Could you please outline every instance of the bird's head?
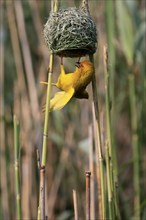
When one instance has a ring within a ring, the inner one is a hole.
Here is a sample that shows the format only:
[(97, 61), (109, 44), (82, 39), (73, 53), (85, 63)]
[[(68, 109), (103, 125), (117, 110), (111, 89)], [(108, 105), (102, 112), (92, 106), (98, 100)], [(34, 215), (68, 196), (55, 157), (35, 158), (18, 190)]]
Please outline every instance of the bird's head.
[(79, 62), (76, 62), (75, 67), (76, 65), (77, 69), (82, 69), (87, 71), (90, 70), (88, 71), (93, 71), (94, 69), (93, 63), (89, 62), (91, 61), (85, 60), (81, 62), (77, 61)]

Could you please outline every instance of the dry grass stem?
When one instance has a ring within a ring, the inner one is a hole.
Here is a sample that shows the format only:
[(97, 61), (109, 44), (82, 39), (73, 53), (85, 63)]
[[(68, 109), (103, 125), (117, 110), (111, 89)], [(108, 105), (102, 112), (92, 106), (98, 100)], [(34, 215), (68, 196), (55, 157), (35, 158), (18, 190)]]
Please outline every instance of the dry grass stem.
[(89, 144), (90, 142), (89, 147), (89, 169), (91, 172), (91, 181), (90, 179), (91, 184), (90, 182), (91, 188), (90, 186), (91, 190), (91, 212), (90, 216), (91, 214), (91, 219), (95, 219), (96, 218), (95, 215), (95, 172), (94, 157), (93, 141), (93, 127), (91, 124), (89, 127), (89, 140), (90, 140)]
[[(5, 212), (3, 218), (5, 219), (9, 219), (9, 213), (10, 215), (9, 208), (9, 200), (7, 186), (8, 186), (7, 171), (7, 166), (5, 157), (6, 153), (6, 147), (5, 149), (6, 144), (5, 139), (5, 123), (4, 118), (5, 112), (4, 93), (4, 87), (5, 83), (4, 78), (4, 62), (5, 50), (4, 45), (3, 38), (0, 38), (0, 79), (0, 156), (1, 154), (0, 163), (1, 170), (0, 175), (1, 194), (1, 205), (3, 210), (5, 210)], [(0, 4), (1, 10), (1, 12), (0, 19), (1, 17), (0, 33), (3, 33), (4, 29), (4, 4), (3, 0)]]
[(91, 172), (90, 171), (86, 171), (86, 220), (90, 220), (90, 190), (91, 192), (90, 186), (90, 182)]
[(20, 155), (20, 127), (19, 122), (15, 115), (14, 116), (13, 120), (14, 126), (14, 150), (15, 166), (15, 187), (16, 193), (15, 191), (16, 197), (16, 215), (18, 220), (21, 220), (22, 219), (21, 212), (21, 202), (20, 185), (20, 169), (19, 165)]
[(14, 4), (15, 11), (16, 15), (16, 19), (18, 27), (18, 31), (22, 48), (23, 57), (24, 61), (25, 68), (27, 79), (29, 94), (30, 99), (31, 101), (30, 103), (34, 120), (35, 123), (36, 121), (39, 126), (40, 117), (40, 113), (39, 108), (38, 97), (35, 82), (34, 74), (32, 65), (32, 61), (30, 51), (27, 34), (26, 33), (25, 25), (24, 20), (24, 15), (22, 5), (23, 4), (19, 1), (15, 1)]
[(74, 218), (75, 220), (79, 220), (78, 210), (78, 206), (77, 195), (76, 190), (73, 190), (73, 197), (74, 211)]

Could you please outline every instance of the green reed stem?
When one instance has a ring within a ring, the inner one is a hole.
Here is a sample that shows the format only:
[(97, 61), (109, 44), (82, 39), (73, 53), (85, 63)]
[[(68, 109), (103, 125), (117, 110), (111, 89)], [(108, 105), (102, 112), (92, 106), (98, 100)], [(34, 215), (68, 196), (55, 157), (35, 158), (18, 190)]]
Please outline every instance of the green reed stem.
[(40, 206), (38, 206), (37, 219), (37, 220), (41, 220), (41, 215)]
[(112, 100), (112, 104), (114, 104), (114, 81), (115, 65), (115, 49), (114, 45), (115, 33), (115, 29), (114, 14), (114, 1), (112, 0), (105, 2), (106, 18), (106, 27), (107, 33), (108, 49), (109, 56), (110, 68), (109, 66), (110, 70), (109, 69), (110, 73), (110, 91)]
[[(46, 219), (45, 210), (45, 174), (46, 162), (47, 150), (48, 136), (48, 132), (50, 113), (50, 108), (51, 90), (52, 77), (53, 69), (53, 64), (54, 56), (52, 53), (50, 56), (50, 62), (48, 70), (48, 82), (46, 98), (45, 118), (44, 123), (43, 140), (42, 153), (42, 157), (40, 169), (40, 192), (39, 199), (38, 216), (38, 220), (44, 220)], [(52, 0), (51, 3), (51, 9), (53, 12), (57, 12), (59, 6), (58, 1), (59, 0)]]
[(44, 127), (43, 140), (42, 155), (42, 159), (40, 167), (39, 166), (40, 172), (40, 191), (39, 200), (38, 213), (37, 220), (44, 220), (45, 218), (45, 173), (46, 159), (47, 151), (48, 133), (50, 111), (50, 107), (51, 91), (52, 74), (53, 70), (53, 59), (54, 57), (52, 53), (50, 56), (50, 62), (48, 70), (48, 83), (47, 90), (46, 101), (45, 116)]
[(49, 119), (50, 113), (49, 115), (50, 110), (50, 106), (51, 92), (51, 85), (52, 79), (53, 63), (53, 54), (51, 54), (50, 57), (50, 63), (48, 73), (48, 84), (47, 88), (46, 103), (45, 118), (44, 125), (43, 140), (42, 156), (42, 164), (40, 165), (45, 166), (46, 164), (46, 159), (47, 149), (48, 133)]
[[(54, 56), (52, 53), (50, 56), (50, 61), (48, 75), (48, 84), (47, 89), (46, 106), (45, 115), (44, 128), (43, 141), (42, 158), (42, 166), (45, 166), (46, 164), (46, 159), (47, 147), (48, 131), (49, 117), (50, 107), (51, 91), (52, 76), (53, 68), (53, 64)], [(51, 5), (52, 11), (57, 12), (59, 5), (59, 4), (58, 0), (52, 0), (51, 3)]]
[(104, 69), (105, 87), (105, 91), (106, 109), (106, 114), (107, 132), (107, 146), (105, 150), (106, 150), (106, 165), (107, 173), (108, 195), (109, 211), (110, 219), (112, 219), (114, 218), (113, 211), (113, 192), (114, 184), (112, 174), (113, 176), (113, 154), (111, 132), (111, 123), (110, 106), (110, 96), (109, 81), (108, 64), (108, 58), (107, 51), (106, 47), (103, 48), (104, 56)]
[(108, 70), (108, 56), (106, 47), (104, 47), (104, 70), (105, 86), (105, 90), (106, 108), (106, 114), (107, 132), (107, 138), (108, 144), (107, 142), (108, 148), (109, 160), (106, 161), (109, 162), (109, 168), (111, 169), (106, 171), (111, 173), (108, 175), (110, 183), (110, 188), (108, 188), (110, 196), (111, 196), (110, 200), (110, 204), (111, 206), (112, 204), (112, 208), (109, 206), (110, 209), (109, 214), (111, 210), (112, 210), (111, 214), (112, 214), (111, 218), (115, 218), (115, 214), (119, 220), (120, 218), (120, 214), (118, 204), (118, 197), (117, 193), (116, 188), (117, 181), (115, 177), (116, 170), (115, 156), (113, 147), (112, 138), (112, 131), (111, 126), (112, 128), (111, 121), (111, 116), (110, 97), (110, 76)]
[(106, 166), (107, 182), (108, 198), (109, 215), (109, 219), (113, 219), (114, 215), (113, 217), (113, 206), (112, 201), (113, 203), (112, 199), (113, 195), (112, 197), (113, 192), (112, 194), (111, 179), (111, 177), (112, 173), (111, 175), (110, 165), (110, 161), (109, 148), (108, 143), (106, 143), (105, 150)]
[(104, 70), (105, 86), (105, 92), (106, 108), (106, 115), (107, 129), (107, 133), (109, 144), (108, 142), (109, 146), (109, 154), (112, 159), (113, 154), (112, 150), (112, 146), (111, 131), (111, 123), (110, 108), (110, 98), (109, 83), (109, 79), (108, 66), (107, 61), (108, 63), (107, 57), (108, 59), (107, 51), (106, 47), (102, 48), (104, 49)]
[[(97, 135), (98, 145), (98, 152), (97, 161), (99, 161), (100, 172), (100, 176), (101, 192), (101, 196), (102, 212), (102, 218), (103, 220), (106, 219), (106, 204), (105, 191), (105, 187), (104, 170), (103, 158), (102, 151), (102, 146), (101, 137), (100, 120), (99, 112), (98, 101), (98, 95), (97, 93), (96, 78), (94, 73), (92, 80), (92, 84), (93, 98), (95, 112), (95, 116), (96, 124), (95, 122)], [(94, 59), (92, 54), (90, 57), (89, 56), (91, 62), (94, 64)], [(101, 219), (101, 216), (100, 217)]]
[(38, 220), (44, 220), (45, 218), (45, 174), (46, 160), (47, 150), (48, 136), (48, 132), (50, 111), (50, 107), (51, 91), (52, 74), (53, 70), (53, 59), (54, 57), (52, 53), (50, 56), (50, 62), (48, 72), (48, 84), (47, 89), (46, 102), (45, 117), (44, 126), (43, 141), (42, 154), (42, 158), (40, 170), (40, 195), (39, 199), (38, 216)]
[(134, 76), (133, 74), (129, 74), (129, 94), (130, 102), (131, 120), (132, 137), (133, 155), (133, 160), (134, 178), (134, 219), (140, 219), (140, 159), (139, 150), (138, 133), (138, 126), (137, 113), (136, 102), (135, 85), (135, 81)]
[(114, 0), (110, 0), (105, 2), (106, 18), (106, 25), (107, 35), (108, 49), (108, 53), (109, 57), (108, 57), (110, 65), (108, 67), (108, 71), (110, 75), (110, 79), (109, 80), (110, 86), (109, 90), (111, 99), (111, 104), (110, 104), (112, 107), (110, 112), (111, 114), (112, 119), (111, 124), (112, 129), (111, 130), (112, 150), (112, 158), (114, 169), (114, 179), (116, 186), (118, 181), (117, 179), (118, 173), (117, 155), (117, 151), (115, 141), (115, 124), (116, 120), (115, 97), (115, 48), (114, 44), (115, 36), (115, 25), (114, 6)]
[(15, 114), (13, 118), (14, 132), (14, 149), (15, 165), (15, 182), (16, 198), (16, 205), (17, 219), (20, 220), (22, 219), (21, 212), (21, 204), (20, 187), (20, 178), (19, 161), (20, 145), (20, 141), (19, 137), (20, 133), (20, 127), (19, 122), (16, 117)]

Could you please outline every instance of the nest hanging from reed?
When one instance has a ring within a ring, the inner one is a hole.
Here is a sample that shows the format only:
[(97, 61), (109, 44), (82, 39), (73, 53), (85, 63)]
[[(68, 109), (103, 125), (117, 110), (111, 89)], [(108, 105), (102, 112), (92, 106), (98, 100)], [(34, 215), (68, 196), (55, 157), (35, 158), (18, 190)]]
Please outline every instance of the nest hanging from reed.
[(47, 46), (50, 52), (52, 52), (57, 55), (61, 56), (70, 57), (75, 57), (84, 56), (87, 54), (91, 54), (95, 53), (96, 50), (97, 38), (96, 26), (91, 17), (87, 12), (86, 10), (74, 8), (69, 8), (65, 9), (61, 9), (57, 12), (51, 12), (48, 20), (45, 25), (44, 30), (44, 35)]

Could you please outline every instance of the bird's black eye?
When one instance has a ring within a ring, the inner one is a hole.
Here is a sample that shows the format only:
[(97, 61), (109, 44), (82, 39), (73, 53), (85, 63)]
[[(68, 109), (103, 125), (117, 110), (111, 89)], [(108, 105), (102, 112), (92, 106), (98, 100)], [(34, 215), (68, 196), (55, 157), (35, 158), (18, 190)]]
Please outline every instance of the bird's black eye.
[(76, 62), (75, 66), (79, 68), (80, 66), (80, 62)]

